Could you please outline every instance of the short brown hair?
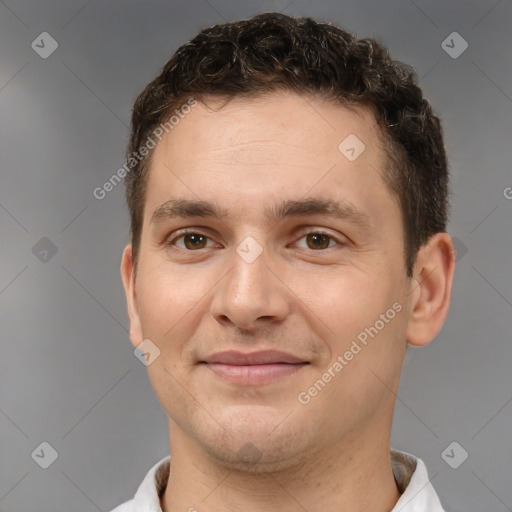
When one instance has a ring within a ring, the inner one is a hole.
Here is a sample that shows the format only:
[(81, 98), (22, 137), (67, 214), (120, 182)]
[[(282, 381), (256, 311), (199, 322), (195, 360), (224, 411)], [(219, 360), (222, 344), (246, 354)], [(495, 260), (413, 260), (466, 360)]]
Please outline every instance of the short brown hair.
[[(408, 276), (412, 276), (413, 265), (419, 248), (434, 234), (446, 230), (448, 203), (448, 169), (440, 122), (417, 84), (415, 72), (403, 63), (391, 60), (388, 51), (373, 39), (356, 39), (352, 34), (329, 24), (317, 22), (310, 18), (294, 18), (280, 13), (264, 13), (247, 20), (223, 24), (202, 30), (194, 39), (180, 47), (158, 75), (136, 99), (132, 116), (132, 128), (128, 149), (129, 156), (136, 152), (156, 128), (170, 119), (177, 107), (191, 97), (199, 100), (214, 95), (226, 97), (253, 96), (278, 91), (291, 91), (301, 94), (315, 94), (348, 107), (366, 106), (371, 108), (379, 126), (388, 158), (384, 179), (397, 198), (401, 208), (404, 228), (405, 262)], [(140, 243), (147, 178), (152, 151), (140, 160), (126, 176), (126, 194), (131, 217), (131, 232), (135, 264)]]

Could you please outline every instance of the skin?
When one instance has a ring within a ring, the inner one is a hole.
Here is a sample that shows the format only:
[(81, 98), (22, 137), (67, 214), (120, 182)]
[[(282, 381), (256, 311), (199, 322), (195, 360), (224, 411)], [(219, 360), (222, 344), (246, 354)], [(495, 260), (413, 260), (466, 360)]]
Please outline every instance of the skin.
[[(435, 235), (419, 251), (412, 278), (407, 277), (404, 258), (403, 229), (398, 201), (382, 180), (385, 161), (375, 120), (367, 109), (350, 110), (318, 98), (306, 98), (290, 93), (275, 93), (264, 98), (234, 99), (226, 104), (210, 98), (207, 107), (200, 103), (155, 147), (148, 184), (140, 249), (136, 274), (130, 244), (124, 251), (121, 270), (127, 297), (132, 343), (136, 346), (148, 338), (160, 349), (160, 356), (147, 368), (154, 391), (168, 416), (172, 462), (167, 489), (161, 501), (163, 510), (254, 511), (390, 511), (399, 497), (390, 464), (389, 445), (394, 404), (407, 343), (420, 346), (432, 341), (447, 316), (455, 261), (452, 240), (446, 232)], [(199, 362), (221, 349), (253, 352), (266, 349), (282, 350), (309, 362), (294, 373), (265, 384), (239, 385), (220, 378)], [(349, 348), (359, 333), (371, 326), (397, 302), (403, 307), (306, 406), (298, 401), (298, 394), (308, 390)], [(264, 212), (287, 201), (308, 199), (333, 200), (346, 206), (342, 218), (319, 212), (270, 219)], [(172, 216), (161, 206), (173, 198), (208, 201), (227, 211), (223, 218)], [(337, 148), (349, 134), (355, 134), (365, 145), (365, 151), (352, 163)], [(251, 236), (263, 250), (252, 263), (246, 262), (235, 249)], [(197, 236), (183, 238), (182, 228), (190, 229)]]

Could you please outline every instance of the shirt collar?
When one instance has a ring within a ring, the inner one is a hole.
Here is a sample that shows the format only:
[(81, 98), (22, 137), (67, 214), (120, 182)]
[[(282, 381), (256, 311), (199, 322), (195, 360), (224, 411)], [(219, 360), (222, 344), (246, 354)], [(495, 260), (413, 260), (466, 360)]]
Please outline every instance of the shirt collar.
[[(392, 468), (398, 488), (401, 493), (400, 498), (391, 512), (423, 512), (427, 510), (431, 512), (444, 512), (437, 495), (429, 480), (427, 470), (423, 461), (408, 453), (391, 449), (391, 456)], [(160, 497), (165, 490), (169, 474), (170, 464), (170, 456), (167, 456), (152, 467), (138, 489), (133, 500), (134, 509), (138, 512), (162, 512), (160, 505)]]
[(395, 506), (391, 512), (423, 512), (427, 510), (430, 512), (444, 512), (438, 497), (429, 479), (426, 467), (422, 460), (408, 453), (391, 449), (391, 456), (392, 468), (397, 485), (399, 490), (402, 494)]

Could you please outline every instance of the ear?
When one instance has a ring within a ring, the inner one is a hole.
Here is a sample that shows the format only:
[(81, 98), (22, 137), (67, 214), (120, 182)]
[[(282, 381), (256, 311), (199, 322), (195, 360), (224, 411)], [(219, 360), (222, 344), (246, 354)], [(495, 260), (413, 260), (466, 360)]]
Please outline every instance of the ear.
[(142, 329), (137, 306), (135, 287), (135, 270), (131, 243), (124, 248), (121, 265), (121, 275), (124, 287), (127, 303), (128, 312), (130, 324), (130, 338), (132, 343), (135, 347), (142, 343), (143, 339)]
[(411, 281), (411, 311), (407, 331), (407, 340), (411, 345), (418, 346), (427, 345), (440, 331), (448, 314), (455, 264), (455, 250), (453, 242), (448, 233), (437, 233), (431, 237), (427, 243), (420, 249), (414, 267), (414, 277)]

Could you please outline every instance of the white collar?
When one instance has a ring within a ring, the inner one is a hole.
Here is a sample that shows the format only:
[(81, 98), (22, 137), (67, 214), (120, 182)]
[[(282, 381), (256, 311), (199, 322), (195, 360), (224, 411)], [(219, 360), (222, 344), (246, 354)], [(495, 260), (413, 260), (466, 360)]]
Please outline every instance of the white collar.
[[(400, 498), (391, 512), (440, 512), (444, 512), (437, 495), (429, 480), (427, 471), (423, 461), (408, 453), (391, 449), (391, 459), (393, 472), (400, 492), (402, 493)], [(137, 490), (134, 499), (116, 508), (111, 512), (162, 512), (160, 505), (160, 496), (165, 489), (168, 479), (170, 464), (170, 456), (167, 456), (152, 467)]]

